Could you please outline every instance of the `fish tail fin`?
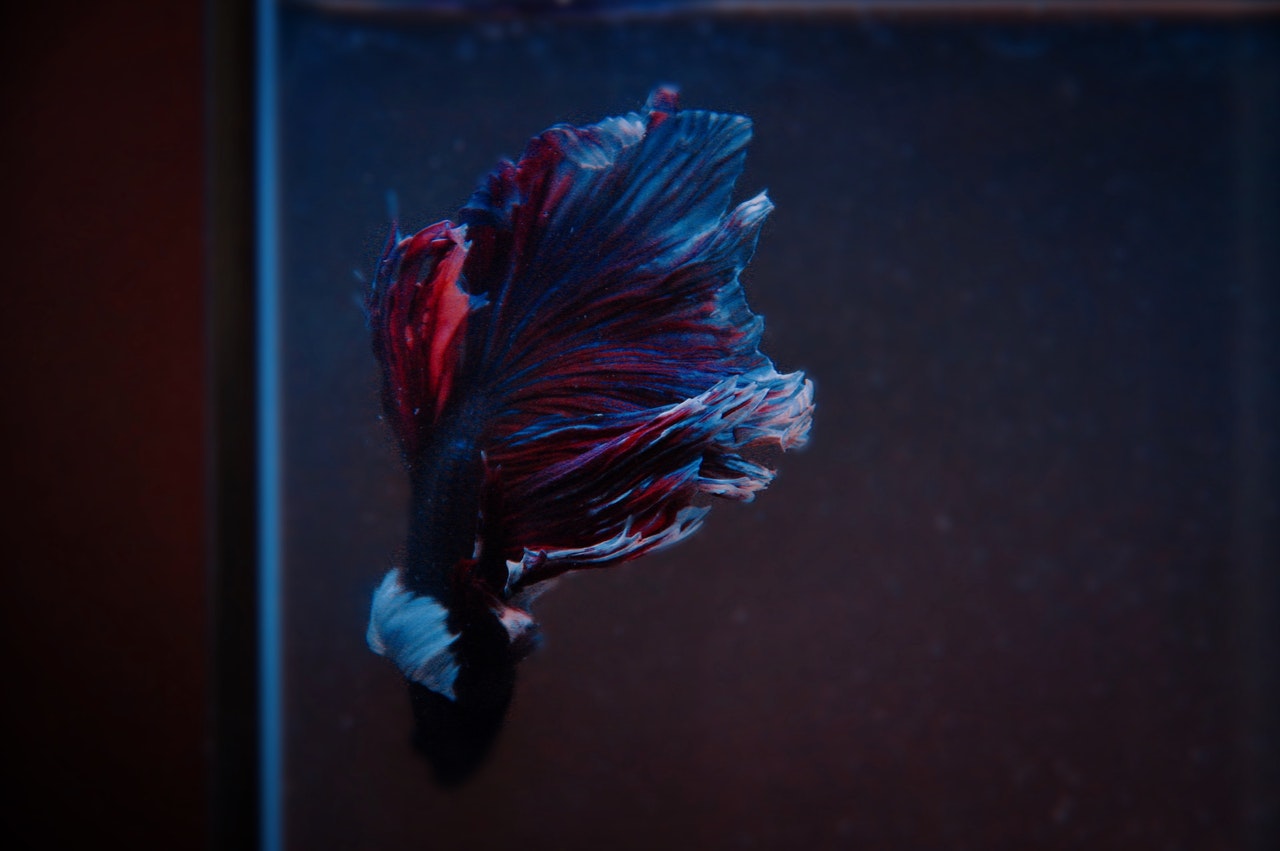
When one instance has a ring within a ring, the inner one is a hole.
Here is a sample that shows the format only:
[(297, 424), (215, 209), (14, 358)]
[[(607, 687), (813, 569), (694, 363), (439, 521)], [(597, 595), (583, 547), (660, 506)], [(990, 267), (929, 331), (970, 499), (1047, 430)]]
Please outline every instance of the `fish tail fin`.
[(467, 357), (493, 404), (483, 446), (490, 469), (481, 544), (499, 552), (507, 567), (503, 592), (510, 595), (568, 570), (617, 564), (678, 542), (698, 530), (708, 507), (694, 501), (705, 495), (746, 502), (774, 479), (760, 448), (792, 449), (806, 443), (813, 411), (813, 384), (800, 373), (780, 374), (759, 348), (764, 321), (749, 308), (740, 280), (773, 205), (764, 192), (731, 206), (752, 126), (745, 116), (678, 109), (676, 87), (663, 85), (650, 94), (644, 110), (583, 127), (558, 125), (533, 138), (518, 162), (501, 164), (460, 213), (473, 248), (465, 270), (471, 289), (488, 293), (490, 308), (469, 339)]

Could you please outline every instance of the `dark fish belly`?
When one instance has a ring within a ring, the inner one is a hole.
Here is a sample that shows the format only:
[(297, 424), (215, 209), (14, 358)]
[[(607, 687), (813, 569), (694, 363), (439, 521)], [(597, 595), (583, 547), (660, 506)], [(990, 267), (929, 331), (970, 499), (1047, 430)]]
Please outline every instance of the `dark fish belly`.
[(420, 457), (411, 464), (412, 495), (409, 533), (403, 567), (404, 585), (417, 593), (434, 597), (451, 610), (456, 607), (456, 588), (451, 574), (456, 564), (473, 556), (478, 525), (480, 492), (483, 479), (483, 460), (478, 444), (480, 425), (478, 417), (463, 411), (446, 419), (425, 446)]

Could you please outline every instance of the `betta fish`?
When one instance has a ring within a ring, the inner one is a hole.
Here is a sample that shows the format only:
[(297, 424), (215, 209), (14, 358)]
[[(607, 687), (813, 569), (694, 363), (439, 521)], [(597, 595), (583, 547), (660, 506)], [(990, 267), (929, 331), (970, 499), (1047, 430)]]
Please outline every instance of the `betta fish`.
[(697, 531), (713, 497), (746, 502), (775, 478), (770, 459), (807, 441), (813, 410), (813, 385), (800, 371), (781, 375), (759, 348), (764, 321), (749, 308), (739, 280), (772, 205), (764, 192), (729, 209), (730, 195), (743, 166), (752, 123), (744, 116), (678, 109), (675, 89), (661, 86), (651, 94), (643, 110), (582, 127), (556, 125), (530, 140), (519, 162), (502, 161), (455, 217), (403, 238), (395, 228), (378, 264), (367, 305), (374, 352), (382, 370), (382, 404), (411, 479), (410, 533), (399, 565), (390, 570), (374, 594), (367, 640), (371, 650), (392, 660), (410, 683), (423, 736), (424, 715), (505, 713), (517, 661), (529, 652), (538, 630), (528, 603), (547, 582), (565, 573), (614, 566), (677, 543)]

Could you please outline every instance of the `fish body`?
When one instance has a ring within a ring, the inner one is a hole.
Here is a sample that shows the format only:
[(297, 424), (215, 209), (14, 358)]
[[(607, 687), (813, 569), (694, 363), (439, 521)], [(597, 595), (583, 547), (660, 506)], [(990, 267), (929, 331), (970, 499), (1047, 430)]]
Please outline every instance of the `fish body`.
[(743, 166), (751, 125), (744, 116), (678, 109), (673, 88), (655, 89), (644, 110), (583, 127), (556, 125), (532, 139), (518, 162), (502, 161), (459, 212), (458, 222), (440, 222), (406, 238), (392, 233), (367, 300), (375, 354), (383, 372), (383, 410), (399, 443), (412, 484), (411, 531), (402, 559), (375, 591), (367, 638), (372, 650), (393, 660), (409, 681), (447, 701), (464, 701), (484, 691), (486, 671), (509, 669), (532, 645), (537, 628), (527, 603), (546, 582), (568, 571), (609, 567), (675, 543), (697, 530), (713, 497), (747, 502), (775, 476), (765, 458), (806, 443), (813, 413), (813, 384), (798, 372), (780, 374), (758, 348), (764, 322), (749, 309), (738, 279), (772, 205), (764, 192), (729, 209), (730, 194)]

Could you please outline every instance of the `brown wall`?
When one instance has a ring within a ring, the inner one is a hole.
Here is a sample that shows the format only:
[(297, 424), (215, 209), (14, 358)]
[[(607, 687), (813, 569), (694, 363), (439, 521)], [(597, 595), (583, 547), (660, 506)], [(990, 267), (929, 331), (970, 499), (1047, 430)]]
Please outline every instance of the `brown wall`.
[(9, 673), (4, 682), (10, 740), (4, 762), (19, 792), (6, 800), (5, 835), (26, 837), (33, 847), (63, 847), (93, 838), (121, 847), (200, 848), (206, 820), (203, 758), (205, 651), (203, 535), (203, 296), (205, 257), (202, 236), (203, 9), (199, 2), (30, 4), (3, 12), (5, 258), (4, 405), (8, 497), (3, 624)]

